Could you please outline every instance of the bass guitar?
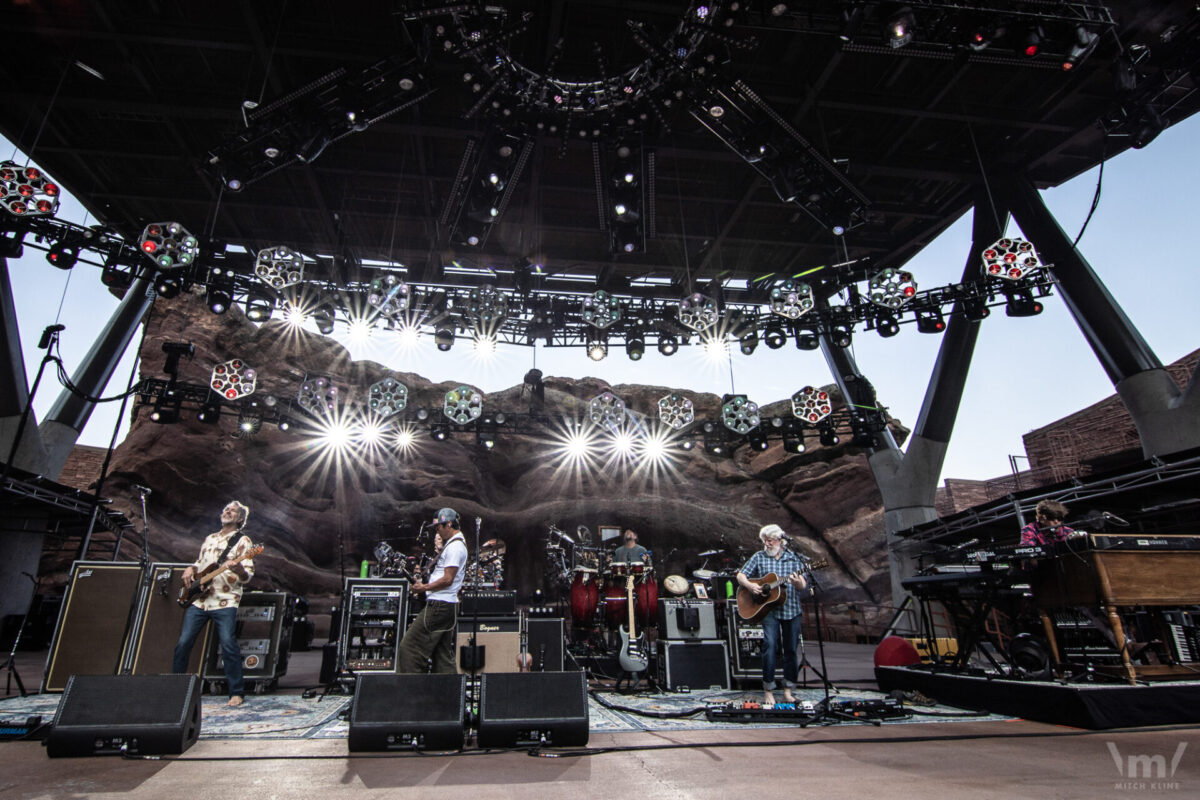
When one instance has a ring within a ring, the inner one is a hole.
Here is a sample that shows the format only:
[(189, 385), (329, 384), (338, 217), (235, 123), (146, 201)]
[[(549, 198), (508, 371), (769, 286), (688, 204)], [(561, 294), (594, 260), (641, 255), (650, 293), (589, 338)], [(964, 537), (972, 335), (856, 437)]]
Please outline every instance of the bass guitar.
[[(774, 573), (769, 573), (761, 578), (747, 580), (764, 588), (763, 594), (757, 594), (739, 585), (737, 597), (737, 608), (739, 616), (744, 622), (759, 623), (770, 610), (783, 603), (786, 598), (786, 583), (791, 579), (792, 575), (780, 577)], [(828, 564), (825, 560), (808, 564), (805, 571), (809, 571), (822, 568)], [(803, 571), (792, 574), (804, 575)]]
[(645, 645), (645, 634), (635, 632), (634, 575), (629, 575), (626, 579), (628, 618), (628, 626), (622, 626), (619, 632), (621, 643), (618, 659), (618, 663), (623, 670), (635, 676), (647, 669), (648, 661)]
[[(184, 609), (197, 599), (208, 595), (212, 589), (211, 581), (228, 570), (221, 568), (222, 564), (212, 564), (199, 573), (190, 586), (181, 588), (176, 602)], [(235, 560), (239, 562), (251, 559), (262, 553), (264, 549), (262, 545), (254, 545)]]

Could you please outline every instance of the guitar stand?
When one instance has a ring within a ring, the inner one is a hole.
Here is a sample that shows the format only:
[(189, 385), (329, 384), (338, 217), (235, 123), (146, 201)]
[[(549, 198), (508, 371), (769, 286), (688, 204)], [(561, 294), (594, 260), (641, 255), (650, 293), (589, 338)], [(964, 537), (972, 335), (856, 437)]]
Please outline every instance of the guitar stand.
[[(620, 674), (615, 681), (614, 690), (624, 694), (632, 694), (641, 691), (641, 672), (635, 673), (622, 670)], [(647, 688), (650, 688), (650, 682), (647, 678)]]

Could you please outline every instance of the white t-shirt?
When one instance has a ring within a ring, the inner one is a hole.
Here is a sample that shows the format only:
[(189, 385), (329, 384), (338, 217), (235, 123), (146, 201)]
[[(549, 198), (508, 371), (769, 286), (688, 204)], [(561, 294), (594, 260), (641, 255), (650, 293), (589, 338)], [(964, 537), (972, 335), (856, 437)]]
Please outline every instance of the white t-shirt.
[(446, 542), (438, 558), (430, 577), (429, 584), (438, 581), (444, 574), (447, 567), (458, 567), (457, 572), (450, 586), (427, 594), (427, 599), (453, 603), (458, 603), (458, 594), (463, 584), (465, 577), (465, 567), (467, 560), (467, 548), (462, 533), (458, 532)]

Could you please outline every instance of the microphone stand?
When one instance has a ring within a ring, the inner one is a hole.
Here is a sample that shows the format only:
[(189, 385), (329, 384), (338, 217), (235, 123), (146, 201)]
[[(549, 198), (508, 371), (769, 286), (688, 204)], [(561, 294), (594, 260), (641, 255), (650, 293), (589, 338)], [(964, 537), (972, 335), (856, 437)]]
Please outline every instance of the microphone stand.
[[(822, 678), (824, 694), (818, 713), (810, 720), (802, 724), (802, 727), (818, 722), (824, 723), (842, 721), (858, 722), (879, 727), (882, 721), (876, 719), (857, 717), (852, 714), (831, 708), (830, 695), (831, 683), (826, 676), (827, 669), (821, 619), (820, 584), (810, 570), (808, 576), (809, 586), (812, 592), (814, 614), (821, 665), (825, 673), (809, 665)], [(802, 648), (802, 663), (808, 662)]]
[(14, 678), (22, 699), (28, 695), (15, 663), (16, 655), (21, 640), (40, 584), (40, 580), (26, 572), (21, 573), (29, 578), (35, 585), (21, 623), (14, 638), (8, 658), (4, 666), (6, 673), (6, 698), (11, 692), (11, 684)]
[(138, 485), (134, 487), (138, 491), (140, 498), (141, 511), (143, 519), (142, 534), (142, 549), (140, 560), (143, 568), (150, 562), (149, 547), (148, 515), (147, 508), (147, 498), (151, 492), (149, 488)]

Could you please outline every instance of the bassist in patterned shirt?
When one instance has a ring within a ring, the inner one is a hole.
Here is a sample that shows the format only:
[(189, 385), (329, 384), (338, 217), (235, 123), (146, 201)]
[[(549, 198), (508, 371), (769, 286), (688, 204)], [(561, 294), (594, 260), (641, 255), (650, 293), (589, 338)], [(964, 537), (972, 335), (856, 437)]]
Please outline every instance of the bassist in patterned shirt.
[(185, 587), (191, 587), (205, 568), (215, 564), (224, 555), (208, 592), (201, 594), (187, 607), (180, 636), (174, 652), (173, 673), (186, 673), (192, 646), (210, 618), (217, 628), (229, 697), (228, 706), (238, 706), (244, 702), (244, 684), (241, 653), (236, 637), (237, 610), (245, 585), (254, 575), (253, 559), (245, 558), (253, 545), (242, 533), (250, 510), (234, 499), (221, 512), (221, 529), (205, 538), (196, 562), (186, 568), (182, 576)]

